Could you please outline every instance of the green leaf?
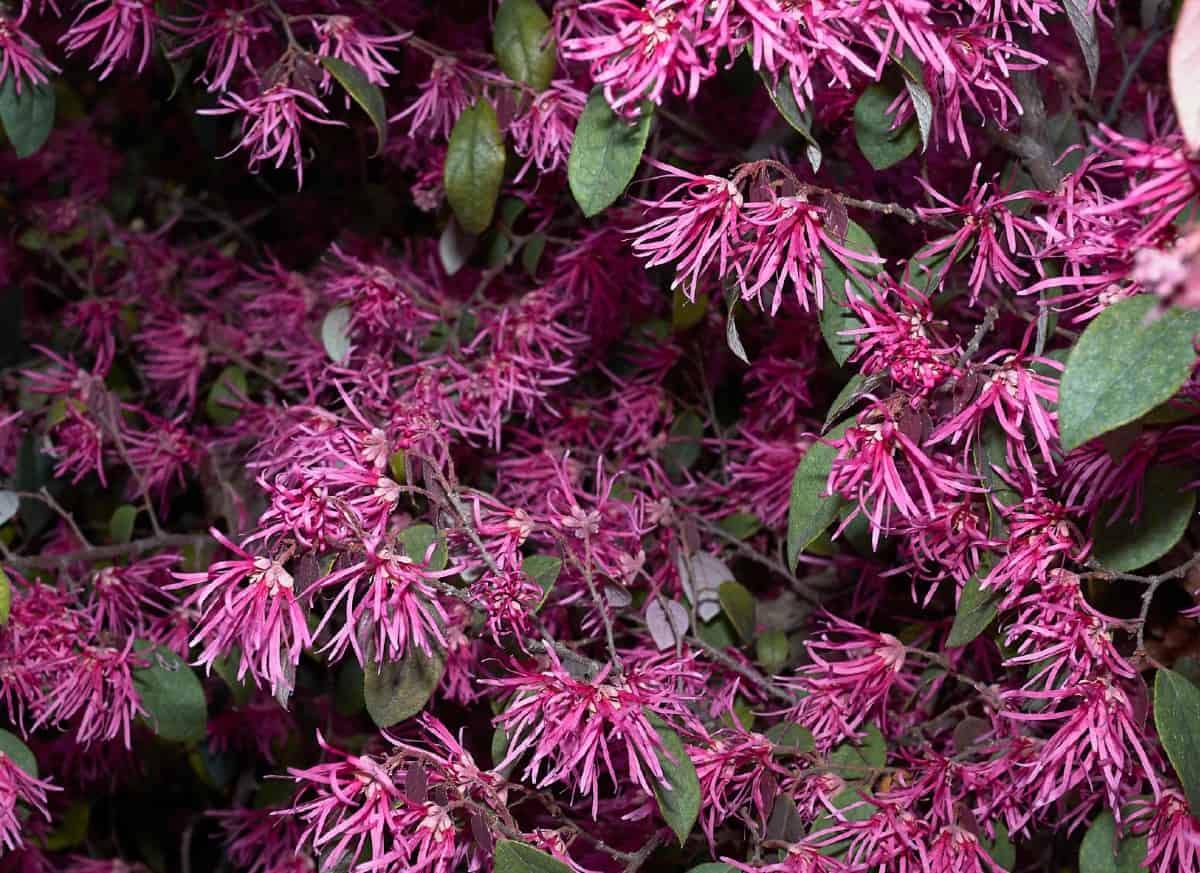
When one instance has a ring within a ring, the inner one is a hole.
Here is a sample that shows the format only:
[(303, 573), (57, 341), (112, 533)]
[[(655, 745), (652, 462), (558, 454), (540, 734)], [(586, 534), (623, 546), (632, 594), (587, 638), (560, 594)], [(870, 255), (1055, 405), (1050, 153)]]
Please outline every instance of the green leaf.
[(535, 0), (505, 0), (496, 12), (493, 34), (493, 48), (500, 68), (510, 79), (527, 84), (536, 91), (542, 91), (551, 83), (556, 65), (556, 45), (550, 37), (551, 29), (549, 19)]
[(470, 233), (479, 234), (488, 228), (492, 220), (503, 177), (506, 153), (495, 110), (487, 100), (480, 99), (460, 115), (451, 133), (445, 161), (444, 184), (447, 198), (462, 228)]
[(1147, 838), (1143, 836), (1123, 839), (1118, 843), (1116, 839), (1116, 823), (1111, 811), (1105, 810), (1098, 815), (1089, 828), (1080, 846), (1079, 863), (1079, 873), (1142, 873), (1141, 862), (1147, 857)]
[(819, 171), (822, 158), (822, 151), (811, 131), (811, 110), (801, 110), (795, 99), (789, 76), (786, 71), (779, 75), (776, 84), (772, 86), (769, 72), (765, 69), (760, 69), (759, 74), (773, 103), (786, 122), (803, 137), (807, 144), (806, 155), (814, 172)]
[(898, 129), (892, 130), (892, 120), (887, 111), (899, 92), (882, 84), (873, 84), (866, 89), (859, 98), (854, 107), (855, 136), (860, 150), (875, 169), (883, 170), (906, 158), (920, 145), (921, 137), (916, 124), (911, 120)]
[(728, 534), (740, 540), (745, 540), (762, 530), (762, 520), (752, 512), (739, 511), (723, 518), (719, 523), (719, 527)]
[(953, 625), (947, 638), (946, 645), (952, 647), (961, 647), (975, 640), (991, 623), (997, 615), (997, 608), (1002, 596), (999, 590), (995, 589), (986, 590), (981, 587), (981, 582), (988, 572), (982, 568), (967, 580), (961, 594)]
[(1200, 737), (1195, 728), (1200, 719), (1200, 689), (1178, 673), (1161, 667), (1155, 679), (1154, 694), (1154, 720), (1161, 742), (1185, 792), (1193, 817), (1200, 812)]
[(1006, 826), (1001, 822), (994, 825), (996, 836), (990, 840), (981, 834), (979, 838), (981, 844), (994, 861), (1001, 867), (1007, 870), (1012, 870), (1016, 862), (1016, 850), (1009, 836)]
[(810, 753), (815, 750), (815, 737), (809, 729), (801, 725), (788, 722), (781, 722), (768, 729), (765, 735), (775, 746), (787, 751), (802, 754)]
[(571, 869), (565, 864), (546, 853), (519, 842), (503, 839), (496, 842), (494, 857), (494, 873), (571, 873)]
[(527, 208), (527, 204), (521, 199), (510, 196), (505, 196), (499, 200), (491, 228), (485, 237), (486, 244), (483, 259), (486, 268), (497, 268), (507, 265), (510, 252), (513, 246), (514, 225)]
[(377, 133), (377, 144), (376, 155), (381, 154), (387, 142), (388, 122), (386, 106), (381, 89), (367, 79), (366, 75), (357, 67), (338, 58), (323, 56), (319, 61), (343, 87), (350, 96), (365, 112), (374, 125)]
[(1159, 303), (1155, 296), (1139, 295), (1114, 304), (1093, 319), (1070, 352), (1059, 388), (1058, 415), (1062, 448), (1067, 452), (1098, 436), (1138, 418), (1172, 397), (1190, 376), (1197, 358), (1192, 340), (1200, 328), (1200, 311), (1175, 308), (1150, 316)]
[(740, 726), (743, 730), (750, 731), (753, 727), (755, 716), (749, 703), (742, 695), (737, 695), (728, 711), (722, 715), (722, 719), (732, 727)]
[(1181, 487), (1194, 478), (1185, 470), (1174, 467), (1154, 467), (1147, 473), (1144, 484), (1141, 513), (1136, 521), (1131, 521), (1128, 513), (1110, 525), (1106, 523), (1111, 514), (1103, 506), (1097, 517), (1091, 533), (1094, 541), (1093, 557), (1106, 568), (1124, 572), (1137, 570), (1166, 555), (1181, 539), (1195, 513), (1196, 494), (1194, 490), (1180, 491)]
[(419, 563), (423, 562), (430, 546), (436, 541), (437, 545), (430, 558), (429, 567), (435, 571), (444, 570), (448, 563), (448, 554), (444, 537), (429, 524), (413, 524), (401, 531), (401, 539), (406, 555), (412, 560)]
[(364, 671), (355, 658), (345, 658), (337, 674), (334, 693), (334, 708), (338, 715), (345, 717), (352, 717), (357, 715), (365, 708), (364, 691)]
[(932, 126), (933, 110), (932, 98), (927, 90), (921, 77), (910, 72), (907, 66), (903, 67), (905, 73), (904, 84), (912, 103), (917, 122), (922, 148), (927, 149), (929, 144)]
[(9, 620), (11, 608), (11, 581), (3, 569), (0, 569), (0, 627), (7, 626)]
[(20, 769), (33, 778), (38, 778), (38, 767), (36, 757), (26, 744), (15, 735), (0, 728), (0, 753), (11, 759)]
[(727, 287), (725, 295), (727, 307), (726, 330), (726, 340), (728, 349), (743, 363), (749, 365), (750, 361), (739, 334), (737, 323), (737, 314), (746, 309), (741, 303), (736, 289), (727, 280)]
[(728, 864), (720, 862), (709, 862), (701, 864), (690, 869), (687, 873), (737, 873), (736, 869)]
[(393, 479), (400, 484), (404, 484), (407, 478), (406, 463), (406, 452), (402, 448), (390, 454), (388, 465)]
[(990, 536), (998, 538), (1007, 537), (1007, 524), (995, 504), (1007, 507), (1020, 502), (1021, 497), (1004, 478), (1000, 473), (1008, 471), (1006, 448), (1007, 435), (997, 422), (992, 421), (984, 425), (975, 447), (975, 458), (979, 475), (987, 487)]
[(205, 407), (206, 414), (213, 423), (222, 426), (230, 426), (241, 416), (241, 407), (247, 394), (247, 382), (245, 372), (237, 365), (229, 365), (223, 369), (209, 391)]
[(720, 583), (718, 595), (722, 609), (741, 638), (748, 642), (753, 639), (756, 624), (755, 613), (755, 600), (752, 594), (738, 582), (731, 580)]
[(932, 254), (928, 251), (935, 240), (921, 249), (906, 262), (904, 276), (904, 280), (928, 296), (937, 291), (941, 286), (947, 271), (954, 264), (960, 262), (974, 250), (974, 240), (971, 239), (957, 251), (953, 263), (948, 259), (953, 249), (944, 249)]
[(787, 663), (790, 652), (790, 647), (787, 636), (784, 632), (777, 630), (773, 630), (765, 632), (756, 639), (756, 653), (758, 661), (766, 672), (773, 674), (778, 673)]
[(505, 757), (509, 746), (509, 740), (508, 733), (502, 728), (494, 728), (491, 743), (491, 753), (493, 768), (498, 767)]
[(847, 520), (855, 511), (857, 504), (845, 500), (839, 509), (837, 526), (840, 530), (839, 538), (850, 545), (860, 555), (869, 556), (881, 553), (891, 545), (891, 536), (881, 536), (877, 549), (874, 541), (870, 522), (864, 513), (860, 512)]
[(736, 644), (736, 633), (730, 622), (721, 612), (716, 617), (709, 621), (698, 621), (694, 628), (696, 636), (709, 645), (719, 649), (723, 649)]
[[(871, 299), (870, 287), (865, 280), (877, 275), (882, 268), (875, 264), (860, 264), (857, 268), (862, 277), (857, 276), (847, 270), (836, 256), (823, 247), (821, 251), (822, 263), (822, 276), (825, 287), (825, 298), (820, 317), (820, 324), (822, 335), (839, 365), (844, 365), (856, 347), (854, 338), (841, 335), (842, 331), (859, 328), (863, 325), (848, 307), (846, 297), (846, 285), (848, 280), (858, 298)], [(877, 254), (875, 243), (865, 229), (851, 219), (847, 226), (845, 248), (872, 256)]]
[(562, 565), (562, 559), (556, 556), (541, 554), (536, 554), (524, 558), (522, 562), (522, 569), (528, 577), (544, 591), (543, 596), (537, 607), (539, 608), (544, 604), (560, 573)]
[(885, 766), (887, 754), (885, 739), (877, 726), (870, 724), (864, 728), (865, 737), (857, 745), (848, 741), (833, 749), (829, 756), (829, 767), (836, 773), (846, 779), (862, 779), (868, 771), (876, 770)]
[(1069, 20), (1079, 43), (1089, 77), (1090, 84), (1094, 89), (1099, 70), (1100, 58), (1100, 49), (1094, 13), (1090, 11), (1090, 6), (1087, 0), (1065, 0), (1064, 6)]
[(683, 333), (698, 325), (703, 321), (708, 309), (708, 296), (701, 294), (697, 295), (695, 302), (689, 301), (682, 287), (676, 287), (673, 292), (672, 301), (672, 331), (676, 333)]
[(90, 803), (77, 800), (71, 804), (57, 820), (57, 826), (45, 837), (44, 846), (48, 851), (62, 851), (80, 845), (86, 839), (90, 821)]
[(530, 278), (536, 278), (538, 268), (546, 247), (547, 239), (545, 234), (540, 232), (532, 235), (528, 238), (521, 252), (521, 261), (523, 267)]
[(253, 696), (255, 691), (255, 686), (248, 676), (238, 677), (238, 670), (241, 656), (240, 649), (235, 646), (212, 662), (212, 669), (229, 687), (234, 705), (239, 707), (247, 704)]
[[(798, 465), (793, 478), (789, 501), (787, 547), (789, 567), (795, 569), (800, 555), (835, 519), (844, 499), (836, 494), (825, 496), (829, 474), (837, 450), (823, 441), (814, 441)], [(853, 422), (852, 418), (836, 426), (828, 435), (828, 439), (839, 439)]]
[(574, 197), (586, 217), (595, 216), (617, 200), (631, 181), (639, 164), (649, 133), (653, 108), (648, 102), (643, 102), (640, 115), (632, 122), (616, 115), (609, 106), (601, 88), (595, 88), (590, 95), (576, 127), (568, 160), (568, 182)]
[(855, 373), (846, 383), (830, 405), (823, 425), (827, 427), (837, 420), (855, 403), (864, 387), (867, 378), (860, 373)]
[(402, 661), (377, 664), (370, 659), (364, 667), (363, 692), (367, 710), (376, 725), (382, 728), (388, 727), (415, 715), (423, 709), (440, 681), (445, 669), (443, 653), (437, 652), (427, 655), (414, 645), (410, 645)]
[(32, 84), (27, 80), (22, 82), (20, 94), (15, 91), (15, 76), (10, 73), (0, 85), (0, 120), (18, 158), (26, 158), (38, 151), (48, 138), (53, 126), (56, 102), (56, 93), (52, 83)]
[(699, 459), (702, 448), (701, 441), (704, 430), (704, 422), (694, 411), (687, 410), (676, 417), (669, 431), (668, 440), (661, 450), (664, 469), (670, 476), (679, 476)]
[(699, 814), (701, 794), (697, 773), (678, 735), (656, 714), (646, 710), (646, 716), (658, 734), (663, 746), (657, 756), (667, 783), (654, 785), (654, 793), (663, 818), (677, 836), (682, 847), (693, 827)]
[(183, 742), (204, 740), (207, 719), (207, 705), (202, 685), (193, 670), (174, 652), (146, 641), (136, 641), (134, 650), (150, 665), (132, 670), (134, 685), (146, 714), (146, 720), (156, 734), (166, 740)]
[(127, 503), (118, 507), (113, 513), (110, 519), (109, 526), (110, 537), (114, 543), (120, 544), (127, 543), (131, 541), (138, 514), (138, 508)]
[[(838, 821), (860, 822), (868, 820), (873, 814), (876, 807), (864, 801), (859, 789), (852, 784), (831, 799), (831, 804), (839, 811), (836, 819), (828, 809), (823, 809), (811, 825), (811, 832), (816, 833), (830, 829)], [(850, 840), (846, 839), (835, 843), (822, 845), (819, 850), (823, 856), (840, 856), (850, 844)]]

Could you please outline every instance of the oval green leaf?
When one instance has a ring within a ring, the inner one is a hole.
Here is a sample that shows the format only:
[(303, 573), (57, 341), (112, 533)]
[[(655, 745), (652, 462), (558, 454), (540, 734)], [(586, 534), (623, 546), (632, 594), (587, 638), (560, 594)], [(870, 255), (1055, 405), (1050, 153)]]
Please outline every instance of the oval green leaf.
[(787, 635), (783, 632), (778, 630), (770, 630), (759, 636), (756, 642), (756, 652), (757, 660), (767, 673), (776, 674), (787, 664), (790, 652), (790, 647)]
[(814, 173), (819, 171), (822, 158), (821, 148), (811, 131), (812, 109), (801, 109), (795, 99), (787, 70), (779, 75), (773, 86), (769, 72), (764, 67), (759, 74), (773, 103), (783, 118), (806, 142), (806, 155)]
[(134, 644), (135, 650), (149, 665), (133, 670), (133, 683), (146, 714), (146, 720), (155, 733), (166, 740), (183, 742), (204, 740), (207, 718), (207, 705), (203, 687), (193, 670), (174, 652), (145, 641), (139, 641)]
[(210, 389), (207, 398), (205, 408), (206, 414), (211, 421), (220, 426), (230, 426), (241, 416), (241, 407), (247, 395), (247, 382), (245, 372), (235, 364), (224, 368)]
[(1080, 846), (1079, 861), (1079, 873), (1142, 873), (1141, 863), (1147, 856), (1147, 840), (1145, 836), (1116, 840), (1116, 824), (1112, 812), (1105, 810), (1097, 816), (1088, 830)]
[(543, 595), (538, 604), (538, 609), (544, 603), (555, 583), (561, 571), (562, 560), (556, 556), (541, 554), (536, 554), (524, 558), (522, 562), (522, 569), (527, 576), (543, 590)]
[[(853, 337), (843, 336), (841, 332), (862, 327), (862, 323), (848, 307), (846, 299), (846, 286), (848, 281), (855, 294), (860, 298), (871, 299), (870, 290), (866, 280), (878, 274), (881, 268), (874, 264), (863, 264), (858, 267), (859, 275), (853, 274), (830, 252), (822, 246), (822, 277), (825, 288), (825, 298), (820, 317), (820, 326), (823, 337), (839, 365), (844, 365), (857, 346)], [(850, 219), (847, 229), (844, 247), (864, 254), (877, 255), (877, 249), (873, 240), (863, 227)]]
[(131, 541), (138, 514), (138, 508), (127, 503), (118, 507), (111, 516), (109, 524), (109, 532), (113, 543), (127, 543)]
[(1061, 444), (1067, 452), (1090, 440), (1136, 419), (1168, 400), (1179, 390), (1190, 375), (1197, 359), (1192, 340), (1200, 328), (1200, 311), (1173, 308), (1153, 318), (1150, 313), (1158, 304), (1157, 297), (1140, 295), (1113, 304), (1090, 323), (1069, 354), (1059, 388), (1058, 414)]
[(994, 825), (996, 835), (994, 839), (988, 839), (985, 835), (980, 834), (980, 843), (995, 862), (1002, 868), (1006, 870), (1012, 870), (1016, 862), (1016, 849), (1009, 836), (1007, 828), (1001, 821)]
[[(789, 567), (795, 569), (800, 555), (835, 519), (844, 499), (837, 494), (826, 496), (826, 487), (833, 460), (836, 456), (836, 449), (822, 441), (815, 441), (803, 457), (794, 474), (789, 501), (787, 547)], [(826, 438), (839, 439), (854, 420), (848, 419), (835, 427)]]
[(1200, 690), (1189, 680), (1175, 671), (1163, 668), (1156, 675), (1154, 689), (1154, 720), (1161, 742), (1185, 792), (1193, 817), (1200, 813), (1200, 737), (1195, 728), (1200, 719)]
[(886, 741), (878, 727), (872, 723), (863, 728), (865, 735), (857, 745), (849, 741), (841, 744), (829, 753), (828, 761), (830, 769), (849, 780), (863, 778), (869, 771), (878, 770), (886, 765), (887, 751)]
[(87, 836), (89, 827), (91, 806), (89, 802), (76, 800), (58, 818), (57, 826), (45, 837), (44, 846), (48, 851), (55, 852), (66, 850), (82, 844)]
[(722, 609), (741, 638), (748, 642), (753, 640), (756, 622), (755, 613), (755, 598), (746, 588), (736, 581), (729, 580), (721, 583), (718, 589), (718, 596)]
[(778, 751), (783, 751), (798, 754), (806, 754), (816, 750), (815, 737), (809, 729), (801, 725), (789, 722), (780, 722), (767, 730), (765, 736), (776, 746)]
[(431, 544), (438, 543), (430, 559), (429, 568), (435, 571), (444, 570), (448, 563), (448, 553), (444, 537), (429, 524), (414, 524), (404, 529), (400, 536), (406, 556), (415, 562), (423, 562)]
[(500, 67), (510, 79), (527, 84), (536, 91), (542, 91), (550, 84), (556, 67), (556, 46), (550, 35), (551, 29), (549, 19), (535, 0), (504, 0), (495, 16), (493, 35), (493, 49)]
[(0, 569), (0, 627), (6, 626), (9, 619), (11, 608), (11, 581), (3, 569)]
[(883, 170), (906, 158), (920, 145), (921, 137), (916, 124), (911, 120), (897, 129), (892, 129), (892, 119), (886, 111), (900, 92), (883, 84), (873, 84), (866, 89), (856, 102), (854, 110), (855, 136), (860, 150), (875, 169)]
[(32, 84), (26, 80), (21, 87), (20, 94), (15, 93), (15, 76), (8, 74), (0, 86), (0, 122), (19, 159), (28, 157), (38, 151), (48, 138), (53, 126), (56, 103), (56, 94), (52, 83)]
[(1124, 572), (1137, 570), (1166, 555), (1181, 539), (1195, 513), (1197, 493), (1193, 490), (1179, 490), (1194, 478), (1185, 470), (1173, 467), (1157, 467), (1150, 470), (1145, 477), (1141, 513), (1136, 521), (1130, 521), (1129, 512), (1110, 525), (1106, 523), (1111, 515), (1102, 507), (1092, 532), (1094, 542), (1093, 557), (1106, 568)]
[(664, 747), (658, 752), (658, 758), (667, 783), (654, 785), (654, 793), (663, 817), (683, 846), (699, 815), (701, 795), (697, 773), (678, 735), (656, 714), (646, 711), (646, 716), (658, 734)]
[(444, 184), (447, 198), (462, 228), (469, 233), (480, 234), (487, 229), (492, 220), (502, 181), (506, 157), (505, 149), (495, 110), (487, 100), (480, 99), (460, 115), (451, 133), (444, 169)]
[(702, 440), (705, 427), (702, 419), (694, 411), (686, 410), (674, 419), (668, 434), (668, 440), (661, 450), (663, 466), (667, 473), (674, 477), (680, 476), (699, 460), (702, 450)]
[(631, 181), (640, 162), (649, 132), (653, 107), (644, 101), (639, 117), (631, 122), (616, 115), (609, 106), (601, 88), (592, 91), (576, 127), (568, 160), (568, 182), (574, 198), (587, 218), (594, 216), (617, 200)]
[(38, 767), (36, 758), (33, 753), (23, 741), (15, 735), (0, 728), (0, 753), (10, 758), (20, 769), (33, 778), (38, 778)]
[(382, 728), (388, 727), (415, 715), (423, 709), (440, 681), (445, 669), (444, 656), (439, 652), (428, 655), (411, 645), (402, 661), (376, 664), (369, 661), (364, 667), (363, 692), (367, 710), (376, 725)]
[(543, 852), (525, 844), (510, 840), (504, 839), (496, 842), (494, 857), (494, 873), (571, 873), (571, 869), (564, 863)]
[(960, 597), (954, 621), (946, 642), (948, 647), (959, 647), (964, 646), (976, 639), (991, 623), (996, 617), (999, 602), (1002, 598), (998, 589), (986, 590), (981, 587), (981, 579), (986, 575), (986, 571), (981, 570), (970, 577), (965, 584)]
[(349, 95), (365, 112), (374, 125), (377, 133), (377, 144), (376, 155), (381, 154), (387, 142), (388, 124), (386, 106), (381, 89), (367, 79), (366, 75), (357, 67), (340, 59), (326, 56), (320, 58), (321, 63), (343, 87)]

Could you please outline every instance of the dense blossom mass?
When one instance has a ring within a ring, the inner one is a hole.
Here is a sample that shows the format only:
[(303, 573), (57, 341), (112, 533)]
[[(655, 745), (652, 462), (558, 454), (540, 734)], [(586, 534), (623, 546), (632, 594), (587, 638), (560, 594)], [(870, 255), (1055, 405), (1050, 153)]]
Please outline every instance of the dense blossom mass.
[(1200, 873), (1200, 472), (1200, 87), (1200, 0), (903, 0), (348, 0), (0, 0), (0, 861), (0, 873), (162, 873), (166, 871), (502, 873), (999, 873), (1009, 871)]

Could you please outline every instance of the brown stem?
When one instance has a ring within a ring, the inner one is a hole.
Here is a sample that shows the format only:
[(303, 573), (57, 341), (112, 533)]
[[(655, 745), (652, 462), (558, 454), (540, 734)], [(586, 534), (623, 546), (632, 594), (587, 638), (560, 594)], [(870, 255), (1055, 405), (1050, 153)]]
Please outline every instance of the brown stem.
[(125, 543), (103, 546), (95, 546), (71, 552), (59, 554), (28, 556), (9, 555), (5, 557), (5, 562), (18, 569), (51, 569), (78, 561), (84, 562), (106, 560), (127, 555), (133, 555), (159, 548), (203, 544), (208, 539), (205, 535), (161, 534)]

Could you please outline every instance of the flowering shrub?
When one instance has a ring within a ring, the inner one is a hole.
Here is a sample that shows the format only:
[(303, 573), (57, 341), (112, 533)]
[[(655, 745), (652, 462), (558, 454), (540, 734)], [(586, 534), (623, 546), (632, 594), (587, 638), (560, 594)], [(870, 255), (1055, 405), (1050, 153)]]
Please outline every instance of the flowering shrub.
[(1200, 1), (962, 0), (525, 0), (430, 2), (24, 0), (0, 6), (0, 198), (0, 844), (0, 873), (477, 871), (505, 873), (934, 873), (1200, 871), (1200, 472)]

